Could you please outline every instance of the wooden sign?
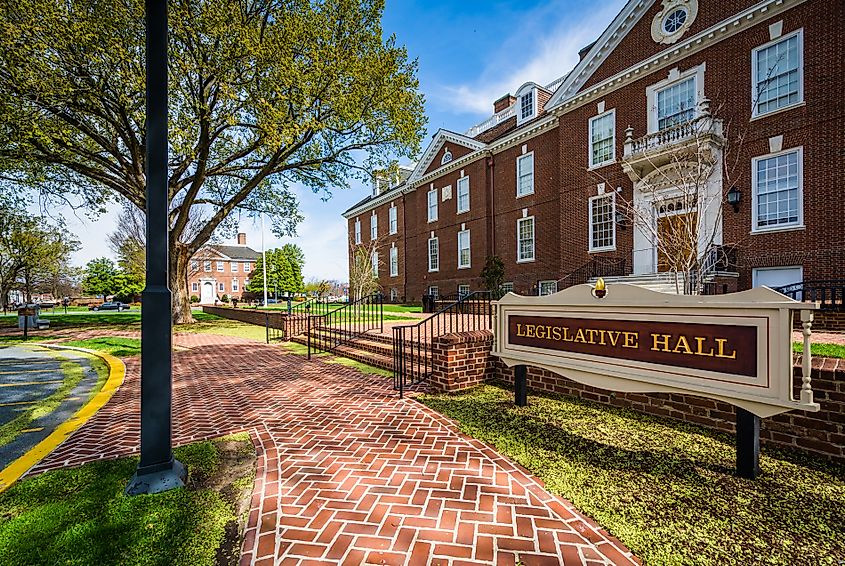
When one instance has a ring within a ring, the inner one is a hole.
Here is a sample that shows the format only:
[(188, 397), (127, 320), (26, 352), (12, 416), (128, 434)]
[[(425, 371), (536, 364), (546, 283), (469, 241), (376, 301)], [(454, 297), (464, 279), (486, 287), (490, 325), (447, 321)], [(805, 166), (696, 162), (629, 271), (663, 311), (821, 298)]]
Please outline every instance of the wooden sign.
[(763, 418), (793, 409), (819, 411), (819, 405), (813, 402), (810, 378), (810, 355), (804, 356), (804, 374), (799, 392), (793, 392), (792, 316), (799, 313), (804, 326), (805, 352), (809, 352), (810, 325), (815, 304), (799, 303), (765, 287), (728, 295), (688, 296), (659, 293), (635, 286), (618, 283), (597, 294), (591, 285), (578, 285), (549, 296), (520, 296), (510, 293), (496, 304), (496, 334), (494, 351), (508, 366), (521, 365), (537, 366), (591, 386), (622, 392), (674, 392), (698, 395), (731, 403)]
[(36, 309), (28, 307), (26, 307), (18, 309), (18, 315), (21, 316), (35, 316), (36, 314)]

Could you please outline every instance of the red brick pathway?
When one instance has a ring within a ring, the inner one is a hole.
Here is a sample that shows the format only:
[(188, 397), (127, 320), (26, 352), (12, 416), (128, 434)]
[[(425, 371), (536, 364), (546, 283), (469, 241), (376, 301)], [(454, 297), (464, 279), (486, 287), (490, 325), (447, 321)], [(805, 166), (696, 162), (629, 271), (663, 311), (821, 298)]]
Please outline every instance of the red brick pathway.
[[(460, 433), (451, 421), (412, 400), (399, 400), (385, 379), (317, 359), (311, 362), (277, 348), (237, 338), (195, 334), (176, 336), (175, 343), (188, 349), (174, 353), (174, 443), (179, 444), (249, 429), (259, 455), (257, 476), (240, 564), (504, 564), (633, 564), (628, 550), (564, 500), (549, 495), (537, 480), (485, 445)], [(128, 360), (126, 382), (106, 407), (32, 472), (135, 453), (138, 445), (138, 360)]]

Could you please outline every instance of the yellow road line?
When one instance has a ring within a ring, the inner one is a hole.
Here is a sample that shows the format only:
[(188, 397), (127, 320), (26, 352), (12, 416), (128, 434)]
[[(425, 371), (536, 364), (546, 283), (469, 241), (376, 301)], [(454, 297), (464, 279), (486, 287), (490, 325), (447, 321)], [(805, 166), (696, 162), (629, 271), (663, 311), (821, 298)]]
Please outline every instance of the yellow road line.
[(16, 481), (51, 452), (104, 406), (122, 384), (125, 376), (125, 365), (118, 359), (105, 353), (81, 348), (55, 346), (55, 348), (79, 351), (100, 357), (106, 362), (109, 368), (109, 376), (103, 387), (82, 407), (72, 417), (55, 428), (52, 433), (19, 458), (0, 471), (0, 493), (4, 492)]
[(37, 427), (35, 428), (22, 429), (18, 432), (22, 433), (39, 432), (44, 430), (44, 427)]
[(50, 384), (63, 383), (63, 380), (45, 380), (43, 381), (20, 382), (14, 383), (0, 383), (0, 387), (10, 387), (27, 386), (43, 384)]
[(36, 403), (38, 401), (19, 401), (17, 402), (12, 402), (0, 403), (0, 407), (14, 406), (19, 405), (31, 405)]
[(20, 374), (39, 373), (43, 373), (60, 371), (60, 369), (57, 365), (57, 367), (49, 369), (25, 369), (17, 371), (0, 371), (0, 375), (15, 375)]

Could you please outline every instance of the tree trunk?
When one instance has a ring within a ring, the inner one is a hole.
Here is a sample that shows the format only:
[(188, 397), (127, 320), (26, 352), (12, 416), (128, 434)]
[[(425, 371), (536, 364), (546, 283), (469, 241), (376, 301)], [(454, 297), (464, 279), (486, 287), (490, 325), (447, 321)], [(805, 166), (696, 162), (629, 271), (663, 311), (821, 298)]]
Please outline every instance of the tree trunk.
[(170, 249), (172, 250), (169, 256), (169, 283), (172, 294), (172, 318), (174, 324), (187, 324), (195, 322), (192, 316), (190, 298), (188, 287), (188, 280), (187, 276), (190, 257), (187, 247), (178, 243)]

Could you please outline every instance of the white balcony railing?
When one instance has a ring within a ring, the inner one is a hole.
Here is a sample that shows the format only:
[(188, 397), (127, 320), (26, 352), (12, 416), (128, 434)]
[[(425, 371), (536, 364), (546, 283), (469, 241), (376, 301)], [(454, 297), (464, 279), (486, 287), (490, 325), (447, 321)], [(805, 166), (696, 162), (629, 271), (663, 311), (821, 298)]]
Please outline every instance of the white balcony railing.
[(468, 129), (465, 135), (469, 137), (474, 137), (485, 131), (494, 127), (506, 120), (516, 115), (516, 105), (514, 104), (509, 107), (493, 115), (484, 121)]
[(722, 131), (722, 124), (720, 120), (714, 119), (709, 109), (709, 100), (705, 99), (700, 102), (699, 116), (638, 138), (633, 138), (633, 128), (629, 126), (626, 130), (626, 136), (624, 146), (624, 154), (625, 158), (652, 152), (654, 150), (663, 150), (691, 139), (698, 137), (710, 136), (721, 137)]

